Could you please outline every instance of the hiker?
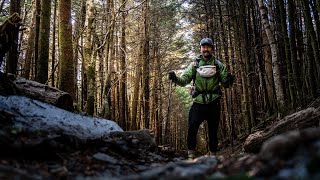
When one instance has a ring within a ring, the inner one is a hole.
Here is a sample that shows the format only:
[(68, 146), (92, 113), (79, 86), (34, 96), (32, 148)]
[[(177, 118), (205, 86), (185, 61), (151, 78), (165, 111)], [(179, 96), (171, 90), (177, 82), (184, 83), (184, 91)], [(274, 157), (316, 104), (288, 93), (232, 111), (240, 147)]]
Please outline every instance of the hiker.
[(214, 51), (214, 45), (212, 39), (208, 38), (203, 38), (200, 42), (200, 49), (201, 53), (184, 71), (180, 77), (176, 76), (175, 72), (171, 71), (169, 73), (169, 80), (180, 86), (185, 86), (193, 80), (193, 84), (190, 89), (190, 93), (193, 99), (193, 103), (189, 111), (187, 144), (188, 150), (188, 159), (192, 159), (195, 158), (195, 153), (197, 134), (200, 124), (207, 119), (209, 140), (209, 150), (208, 155), (215, 155), (217, 150), (218, 140), (217, 136), (220, 117), (220, 98), (222, 94), (220, 84), (226, 88), (230, 87), (233, 83), (234, 78), (226, 69), (225, 65), (221, 62), (213, 55)]

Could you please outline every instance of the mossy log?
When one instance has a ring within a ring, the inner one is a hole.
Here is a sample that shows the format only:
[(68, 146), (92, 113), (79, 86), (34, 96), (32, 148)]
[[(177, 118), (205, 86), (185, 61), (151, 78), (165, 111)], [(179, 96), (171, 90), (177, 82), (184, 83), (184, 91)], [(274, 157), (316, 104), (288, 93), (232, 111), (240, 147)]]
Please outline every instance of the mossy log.
[(70, 94), (53, 87), (20, 77), (15, 76), (11, 74), (2, 74), (1, 76), (0, 84), (1, 88), (0, 89), (0, 95), (20, 95), (24, 96), (44, 102), (51, 104), (55, 106), (69, 111), (73, 111), (73, 100)]
[(311, 107), (287, 116), (275, 124), (273, 124), (269, 127), (262, 131), (258, 131), (248, 136), (243, 146), (244, 150), (247, 152), (251, 152), (255, 153), (259, 152), (263, 143), (269, 138), (282, 133), (293, 130), (309, 128), (310, 127), (317, 127), (319, 126), (320, 116), (320, 108), (317, 108)]

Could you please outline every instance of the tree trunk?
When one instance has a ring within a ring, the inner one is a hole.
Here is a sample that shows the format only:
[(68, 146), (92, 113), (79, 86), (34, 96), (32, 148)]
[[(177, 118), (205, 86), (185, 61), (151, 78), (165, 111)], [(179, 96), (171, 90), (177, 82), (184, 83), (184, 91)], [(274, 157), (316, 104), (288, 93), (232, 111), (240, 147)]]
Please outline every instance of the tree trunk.
[(106, 14), (108, 14), (106, 21), (111, 24), (109, 25), (107, 29), (106, 45), (105, 50), (105, 67), (107, 72), (106, 72), (104, 85), (103, 92), (103, 104), (102, 111), (103, 117), (110, 118), (111, 118), (111, 107), (112, 109), (111, 98), (112, 93), (111, 90), (111, 83), (113, 67), (113, 44), (114, 26), (115, 16), (114, 9), (113, 0), (109, 0), (107, 4), (106, 10)]
[(109, 31), (110, 33), (108, 41), (108, 47), (107, 51), (108, 55), (107, 64), (108, 62), (108, 67), (107, 78), (108, 82), (104, 83), (109, 86), (107, 92), (107, 98), (109, 102), (108, 107), (110, 116), (113, 120), (114, 116), (114, 103), (112, 100), (112, 99), (114, 95), (113, 93), (112, 80), (114, 80), (114, 44), (114, 38), (115, 20), (115, 16), (114, 1), (112, 0), (109, 1), (110, 15), (111, 13), (110, 27)]
[(158, 60), (159, 58), (157, 52), (158, 54), (158, 49), (156, 44), (155, 47), (153, 49), (154, 67), (154, 71), (152, 96), (152, 101), (151, 99), (152, 104), (151, 109), (152, 115), (151, 117), (153, 124), (152, 130), (154, 131), (156, 142), (159, 143), (159, 135), (158, 131), (159, 127), (159, 121), (158, 110), (159, 106), (158, 101), (159, 103), (158, 94), (158, 88), (159, 90), (158, 83), (159, 85), (158, 81), (160, 73), (158, 70), (157, 65), (158, 67)]
[[(10, 49), (7, 55), (6, 66), (6, 72), (9, 73), (16, 74), (18, 62), (19, 53), (18, 52), (18, 38), (19, 32), (17, 28), (14, 28), (13, 33), (12, 40), (13, 44), (12, 44)], [(10, 15), (12, 15), (15, 13), (21, 14), (21, 4), (20, 0), (11, 0), (10, 3)]]
[(167, 103), (167, 105), (166, 118), (164, 122), (163, 132), (164, 131), (163, 137), (163, 141), (164, 145), (168, 145), (172, 143), (174, 141), (170, 141), (170, 137), (172, 136), (174, 131), (173, 132), (173, 127), (171, 121), (171, 113), (172, 109), (171, 105), (172, 95), (173, 82), (171, 80), (170, 83), (168, 90)]
[(311, 37), (309, 33), (307, 33), (307, 46), (306, 48), (307, 58), (308, 56), (307, 61), (308, 61), (307, 64), (306, 75), (308, 75), (308, 83), (310, 87), (309, 89), (309, 93), (315, 98), (317, 97), (317, 84), (316, 79), (317, 79), (316, 75), (316, 71), (314, 67), (316, 67), (316, 64), (314, 58), (312, 45), (311, 41)]
[(110, 105), (110, 109), (111, 119), (115, 119), (115, 113), (116, 109), (115, 100), (116, 95), (115, 92), (115, 88), (114, 83), (116, 78), (115, 75), (115, 68), (114, 64), (116, 63), (115, 58), (115, 33), (116, 35), (115, 26), (116, 19), (115, 8), (115, 4), (114, 0), (111, 0), (110, 3), (110, 7), (112, 15), (111, 25), (110, 30), (109, 42), (110, 46), (109, 45), (108, 66), (108, 73), (110, 73), (110, 90), (109, 89), (110, 94), (109, 94), (111, 102)]
[[(265, 64), (263, 57), (263, 52), (261, 48), (256, 48), (255, 52), (256, 51), (255, 55), (257, 67), (257, 71), (259, 75), (259, 87), (261, 95), (261, 99), (259, 99), (255, 100), (261, 103), (261, 104), (260, 108), (264, 108), (266, 114), (271, 115), (272, 110), (272, 106), (268, 93), (266, 75)], [(257, 17), (259, 13), (260, 12), (252, 11), (252, 15), (253, 23), (253, 39), (255, 46), (259, 46), (263, 44), (263, 39), (261, 36), (261, 30), (262, 30), (259, 26), (260, 22), (258, 18)]]
[[(86, 4), (85, 0), (82, 0), (80, 1), (81, 5), (81, 10), (79, 11), (77, 11), (76, 18), (75, 16), (76, 20), (74, 30), (74, 41), (73, 39), (74, 45), (74, 56), (75, 70), (76, 80), (79, 75), (78, 74), (78, 68), (80, 67), (79, 62), (80, 47), (79, 43), (80, 43), (79, 41), (82, 34), (80, 34), (84, 27), (86, 14)], [(78, 86), (79, 85), (75, 84), (76, 88), (76, 97), (77, 101), (75, 101), (79, 104), (79, 108), (83, 109), (81, 105), (83, 100), (81, 94), (79, 94)], [(83, 81), (81, 81), (81, 86), (83, 83)], [(84, 89), (81, 89), (81, 93), (83, 90)], [(83, 79), (83, 77), (80, 78)]]
[[(26, 0), (24, 0), (22, 1), (23, 9), (23, 16), (21, 17), (22, 21), (23, 24), (27, 24), (26, 22), (27, 18), (27, 14), (28, 16), (30, 9), (32, 14), (33, 13), (32, 11), (32, 7), (33, 6), (29, 7), (27, 2), (26, 4)], [(18, 49), (17, 47), (19, 54), (22, 52), (22, 45), (26, 44), (25, 43), (25, 31), (21, 31), (19, 34), (18, 40), (19, 38), (18, 45)], [(20, 70), (23, 69), (23, 63), (20, 62), (24, 60), (20, 60), (19, 65), (20, 72), (18, 73), (21, 77), (23, 74), (24, 73)], [(26, 28), (21, 28), (24, 29)], [(20, 54), (18, 57), (19, 58)], [(19, 28), (20, 30), (20, 27)]]
[[(314, 19), (316, 27), (316, 31), (318, 44), (319, 46), (320, 40), (320, 24), (319, 13), (320, 13), (317, 9), (316, 4), (316, 2), (313, 2), (311, 6), (312, 10), (312, 12)], [(319, 2), (318, 0), (317, 2)]]
[(36, 15), (35, 28), (35, 32), (34, 49), (34, 66), (35, 64), (34, 71), (34, 78), (36, 77), (38, 69), (37, 64), (38, 64), (39, 48), (39, 41), (40, 25), (40, 21), (41, 5), (41, 0), (35, 0), (36, 12), (35, 17)]
[(86, 5), (87, 9), (86, 26), (86, 36), (84, 54), (84, 62), (86, 63), (83, 63), (85, 76), (87, 79), (87, 92), (86, 107), (86, 111), (89, 115), (93, 115), (94, 113), (94, 106), (95, 98), (94, 100), (95, 92), (95, 61), (92, 56), (93, 46), (92, 38), (93, 24), (95, 18), (94, 15), (94, 1), (92, 0), (87, 0), (87, 4)]
[(126, 67), (126, 53), (127, 55), (126, 46), (126, 32), (125, 34), (126, 26), (126, 12), (124, 11), (126, 7), (126, 0), (121, 0), (121, 5), (123, 12), (122, 11), (121, 22), (121, 30), (120, 49), (119, 51), (120, 55), (120, 97), (119, 101), (120, 115), (120, 125), (125, 131), (127, 128), (127, 118), (126, 113), (127, 115), (126, 108), (127, 105), (126, 100), (126, 85), (127, 81), (126, 78), (127, 74)]
[(57, 7), (57, 1), (59, 0), (54, 0), (54, 9), (53, 26), (53, 30), (52, 47), (51, 66), (51, 86), (55, 87), (55, 65), (56, 49), (56, 23)]
[[(236, 136), (235, 115), (236, 115), (241, 111), (240, 109), (242, 108), (238, 108), (236, 107), (241, 107), (241, 105), (242, 104), (238, 103), (238, 98), (236, 98), (237, 90), (239, 89), (238, 82), (239, 82), (236, 74), (234, 73), (237, 73), (238, 66), (235, 62), (235, 50), (236, 52), (235, 43), (234, 32), (231, 31), (233, 23), (228, 23), (227, 29), (228, 35), (228, 39), (230, 43), (230, 45), (229, 45), (231, 49), (230, 54), (230, 72), (232, 72), (235, 77), (235, 81), (232, 89), (231, 90), (231, 107), (230, 107), (232, 114), (233, 112), (233, 116), (231, 119), (231, 134), (232, 138), (237, 138)], [(228, 15), (229, 14), (236, 12), (235, 11), (233, 7), (234, 6), (233, 2), (228, 2), (226, 5)], [(238, 124), (239, 126), (241, 125), (239, 124)]]
[(75, 98), (74, 73), (73, 52), (72, 34), (71, 17), (71, 0), (59, 0), (59, 19), (60, 17), (59, 26), (59, 37), (60, 57), (59, 80), (60, 80), (59, 85), (59, 89), (60, 89), (67, 92), (71, 95), (74, 100)]
[(293, 102), (293, 103), (297, 103), (296, 106), (299, 105), (297, 106), (301, 105), (302, 95), (301, 91), (302, 87), (301, 83), (300, 74), (301, 69), (302, 68), (298, 69), (297, 55), (296, 36), (295, 17), (295, 9), (294, 5), (292, 1), (288, 2), (288, 11), (289, 27), (290, 31), (289, 36), (289, 41), (291, 53), (291, 61), (293, 77), (295, 83), (296, 93), (295, 92), (297, 102)]
[(261, 20), (264, 27), (264, 29), (267, 35), (271, 50), (272, 56), (273, 73), (274, 83), (277, 101), (281, 109), (284, 105), (284, 101), (283, 86), (281, 78), (281, 73), (280, 68), (278, 62), (277, 46), (276, 41), (274, 36), (274, 32), (271, 29), (269, 23), (268, 16), (263, 0), (258, 0), (259, 7), (261, 15)]
[(23, 77), (27, 79), (32, 79), (30, 76), (30, 72), (32, 67), (31, 67), (33, 51), (34, 50), (35, 36), (35, 30), (36, 14), (36, 7), (34, 4), (31, 23), (30, 25), (28, 38), (27, 43), (27, 49), (25, 55), (25, 64), (24, 69), (22, 76)]
[(163, 100), (162, 91), (163, 85), (162, 81), (161, 64), (161, 60), (159, 56), (160, 55), (160, 51), (157, 45), (156, 48), (156, 67), (157, 89), (156, 93), (158, 101), (156, 101), (158, 108), (157, 106), (156, 131), (156, 139), (158, 144), (160, 144), (162, 135), (161, 137), (163, 126), (163, 113), (162, 115), (163, 109)]
[[(223, 21), (222, 6), (220, 0), (218, 0), (217, 3), (219, 15), (220, 28), (221, 36), (220, 34), (223, 49), (224, 55), (223, 61), (225, 62), (226, 67), (230, 73), (231, 71), (232, 73), (231, 68), (232, 68), (231, 65), (229, 58), (228, 51), (228, 47), (229, 45), (227, 39), (227, 33), (225, 33), (225, 28), (224, 24), (227, 24)], [(232, 97), (231, 95), (232, 91), (228, 89), (225, 89), (224, 98), (224, 102), (223, 100), (224, 105), (227, 124), (228, 130), (229, 131), (225, 133), (231, 138), (230, 140), (232, 141), (232, 135), (231, 135), (233, 130), (232, 127), (232, 121), (233, 121), (231, 108), (232, 106)]]
[(250, 96), (249, 92), (250, 84), (248, 84), (249, 80), (248, 79), (250, 75), (249, 73), (250, 73), (248, 68), (246, 65), (246, 61), (249, 61), (249, 50), (248, 52), (249, 45), (248, 38), (248, 34), (245, 15), (246, 15), (244, 4), (243, 0), (240, 4), (240, 12), (241, 12), (239, 25), (240, 29), (239, 35), (240, 35), (239, 43), (241, 48), (240, 50), (241, 56), (240, 54), (241, 59), (241, 63), (240, 65), (243, 88), (242, 93), (243, 91), (243, 104), (245, 116), (245, 118), (247, 133), (251, 133), (252, 127), (253, 126), (252, 121), (253, 116), (251, 116), (252, 109), (250, 109), (250, 103), (249, 96)]
[[(140, 83), (141, 73), (141, 69), (140, 58), (137, 58), (136, 63), (135, 70), (136, 68), (136, 73), (134, 77), (134, 85), (133, 92), (132, 103), (131, 108), (132, 106), (131, 115), (131, 125), (130, 129), (135, 130), (138, 128), (137, 119), (138, 106), (139, 96)], [(140, 45), (140, 51), (142, 51), (142, 45)]]
[(100, 113), (101, 117), (109, 119), (111, 119), (110, 107), (111, 101), (111, 96), (110, 98), (111, 91), (110, 93), (111, 85), (111, 74), (107, 73), (106, 72), (105, 83), (104, 81), (103, 92), (103, 101), (102, 108)]
[(37, 81), (44, 84), (48, 81), (48, 67), (49, 51), (49, 47), (50, 27), (51, 5), (51, 0), (41, 0), (41, 7), (40, 24), (39, 45), (39, 56), (37, 64), (38, 70), (36, 76), (36, 81)]
[(150, 20), (149, 15), (150, 17), (149, 6), (149, 0), (146, 0), (145, 3), (143, 11), (144, 15), (144, 39), (143, 58), (143, 84), (144, 90), (143, 88), (144, 93), (143, 97), (144, 107), (144, 128), (146, 128), (148, 129), (150, 125), (150, 107), (149, 102), (150, 96), (149, 98), (150, 91), (149, 84), (150, 72), (150, 68), (149, 43), (150, 39), (149, 28)]
[[(297, 100), (295, 99), (300, 97), (295, 95), (295, 85), (296, 79), (293, 78), (293, 72), (292, 67), (290, 50), (288, 34), (287, 24), (286, 17), (286, 13), (284, 4), (283, 0), (279, 0), (278, 2), (277, 0), (277, 7), (279, 10), (280, 21), (281, 27), (281, 33), (284, 35), (279, 37), (279, 38), (281, 42), (284, 46), (285, 56), (285, 60), (287, 69), (289, 96), (288, 103), (290, 103), (292, 108), (294, 106)], [(297, 52), (295, 51), (294, 51), (295, 53)]]
[[(320, 69), (320, 58), (319, 45), (317, 41), (317, 39), (314, 28), (312, 20), (310, 11), (309, 2), (308, 0), (302, 0), (304, 7), (305, 20), (306, 26), (307, 31), (310, 33), (311, 39), (311, 43), (313, 48), (314, 54), (314, 56), (316, 64), (317, 69)], [(319, 82), (320, 78), (320, 72), (318, 72), (317, 77), (317, 82)]]
[(251, 3), (254, 1), (250, 1), (251, 5), (250, 4), (247, 8), (243, 7), (243, 12), (244, 14), (246, 10), (247, 12), (247, 20), (244, 19), (245, 25), (246, 25), (245, 32), (245, 38), (246, 42), (245, 42), (247, 58), (246, 68), (247, 72), (247, 79), (248, 91), (249, 109), (251, 125), (254, 126), (257, 124), (255, 115), (255, 111), (254, 94), (254, 90), (253, 86), (251, 86), (254, 82), (255, 73), (251, 73), (254, 72), (255, 60), (252, 52), (253, 50), (254, 49), (250, 48), (254, 46), (254, 41), (252, 37), (253, 32), (252, 27), (252, 19), (250, 11), (254, 5)]
[[(263, 54), (264, 58), (263, 61), (265, 62), (263, 68), (265, 69), (266, 83), (267, 93), (270, 100), (271, 109), (276, 110), (276, 102), (273, 81), (273, 70), (272, 64), (271, 51), (270, 46), (265, 46), (267, 47), (263, 48)], [(261, 32), (262, 38), (262, 44), (268, 44), (267, 36), (266, 35), (265, 31), (263, 31)]]

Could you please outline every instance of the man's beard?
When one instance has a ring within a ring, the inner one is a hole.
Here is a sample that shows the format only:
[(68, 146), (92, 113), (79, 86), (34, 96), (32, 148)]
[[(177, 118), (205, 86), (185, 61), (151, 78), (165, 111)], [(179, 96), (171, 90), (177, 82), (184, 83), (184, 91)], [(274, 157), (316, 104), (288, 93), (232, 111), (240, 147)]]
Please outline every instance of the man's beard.
[(212, 55), (210, 52), (206, 51), (202, 53), (202, 56), (207, 59), (209, 59), (213, 56)]

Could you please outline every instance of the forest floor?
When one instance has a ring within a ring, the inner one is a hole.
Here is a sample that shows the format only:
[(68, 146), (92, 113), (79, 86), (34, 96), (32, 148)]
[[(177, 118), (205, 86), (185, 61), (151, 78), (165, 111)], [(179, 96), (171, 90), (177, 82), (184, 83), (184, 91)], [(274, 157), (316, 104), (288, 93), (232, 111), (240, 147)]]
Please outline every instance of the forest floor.
[[(277, 126), (273, 120), (268, 122), (272, 126), (265, 129), (273, 130), (274, 125), (278, 127), (274, 138), (268, 138), (268, 145), (256, 154), (244, 152), (244, 140), (234, 141), (233, 146), (222, 146), (215, 157), (203, 155), (192, 160), (186, 160), (186, 153), (169, 150), (163, 150), (155, 144), (153, 139), (148, 131), (144, 130), (132, 132), (119, 132), (105, 136), (98, 133), (107, 131), (98, 131), (98, 127), (104, 128), (108, 121), (91, 118), (61, 110), (47, 104), (32, 99), (19, 96), (2, 96), (6, 93), (0, 95), (0, 179), (97, 179), (209, 179), (225, 178), (246, 179), (320, 179), (320, 130), (319, 126), (320, 116), (320, 98), (308, 108), (282, 118), (283, 122), (294, 122), (291, 131), (283, 131), (288, 125), (280, 122)], [(9, 92), (5, 88), (3, 92)], [(116, 128), (114, 126), (108, 130)]]
[(241, 156), (244, 152), (242, 147), (244, 142), (238, 142), (233, 145), (227, 146), (222, 148), (217, 152), (217, 156), (233, 157), (234, 156)]
[[(295, 150), (291, 148), (294, 153), (289, 160), (275, 157), (267, 160), (263, 159), (259, 155), (255, 154), (243, 153), (243, 142), (237, 142), (232, 146), (224, 147), (218, 152), (216, 156), (200, 156), (193, 160), (186, 160), (185, 153), (177, 153), (173, 151), (162, 151), (158, 148), (150, 148), (142, 146), (133, 146), (132, 142), (137, 140), (130, 137), (126, 139), (109, 139), (103, 144), (98, 145), (90, 143), (78, 150), (67, 148), (63, 151), (44, 147), (50, 144), (55, 144), (62, 143), (66, 140), (59, 140), (43, 143), (34, 147), (24, 147), (21, 149), (14, 149), (9, 152), (4, 150), (6, 147), (1, 146), (0, 167), (0, 179), (92, 179), (209, 179), (224, 178), (228, 177), (238, 179), (316, 179), (320, 177), (318, 163), (320, 159), (320, 140), (313, 144), (304, 143), (303, 149)], [(26, 142), (34, 141), (31, 135), (25, 134), (19, 138)], [(0, 133), (2, 139), (0, 144), (9, 139), (11, 137), (6, 137), (3, 128)], [(307, 167), (312, 167), (311, 173), (305, 174)], [(311, 134), (319, 134), (318, 139), (320, 139), (320, 130), (317, 128), (317, 132)], [(69, 142), (64, 142), (63, 146), (68, 147)], [(298, 173), (302, 177), (294, 178)], [(33, 142), (30, 144), (37, 144), (37, 142)]]

